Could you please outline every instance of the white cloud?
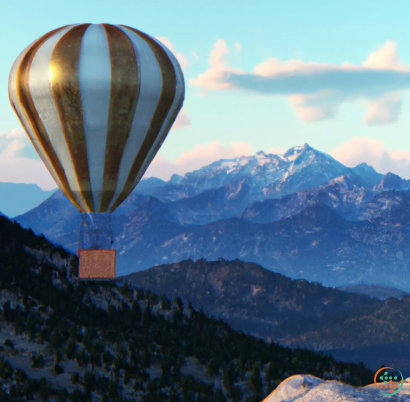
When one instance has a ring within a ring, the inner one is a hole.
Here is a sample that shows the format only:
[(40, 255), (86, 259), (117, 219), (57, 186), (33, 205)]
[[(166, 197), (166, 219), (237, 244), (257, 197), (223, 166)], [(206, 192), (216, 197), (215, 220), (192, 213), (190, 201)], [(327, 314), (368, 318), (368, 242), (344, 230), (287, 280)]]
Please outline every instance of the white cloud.
[(3, 135), (7, 138), (14, 138), (25, 139), (27, 138), (25, 133), (23, 131), (16, 129), (14, 129), (8, 133), (2, 134)]
[(203, 93), (205, 93), (209, 90), (227, 89), (233, 87), (233, 84), (228, 82), (229, 77), (232, 73), (241, 74), (245, 73), (241, 70), (230, 68), (227, 56), (229, 53), (229, 49), (225, 40), (218, 39), (210, 53), (209, 64), (209, 69), (204, 73), (195, 78), (191, 78), (189, 82), (191, 86), (199, 87), (204, 90)]
[(226, 57), (229, 53), (229, 49), (226, 43), (226, 41), (219, 39), (218, 39), (210, 53), (209, 63), (211, 68), (221, 69), (225, 69), (228, 68), (228, 61)]
[(21, 156), (21, 153), (30, 143), (26, 134), (19, 130), (14, 129), (10, 132), (0, 134), (0, 182), (10, 182), (32, 184), (37, 184), (45, 190), (50, 190), (56, 188), (56, 184), (41, 160)]
[(191, 122), (190, 117), (187, 112), (184, 106), (179, 113), (171, 129), (174, 130), (186, 128), (191, 126)]
[(393, 41), (386, 41), (382, 47), (376, 51), (369, 54), (368, 58), (364, 61), (362, 65), (366, 68), (381, 69), (388, 69), (402, 71), (410, 71), (409, 66), (399, 60), (397, 49), (397, 43)]
[(307, 123), (318, 121), (335, 116), (340, 105), (338, 101), (342, 95), (341, 91), (335, 90), (322, 90), (315, 93), (306, 95), (297, 94), (295, 95), (290, 95), (288, 98), (289, 103), (293, 106), (296, 114), (299, 119)]
[(235, 45), (236, 50), (239, 52), (243, 51), (242, 50), (242, 45), (240, 43), (236, 42)]
[(393, 92), (385, 95), (372, 102), (369, 102), (367, 112), (365, 117), (365, 121), (367, 125), (373, 125), (393, 123), (399, 120), (400, 116), (401, 109), (402, 103), (402, 97), (401, 93), (397, 92)]
[(17, 129), (13, 129), (13, 130), (7, 133), (0, 133), (0, 154), (3, 158), (8, 157), (14, 157), (24, 148), (28, 141), (25, 133)]
[(354, 137), (339, 146), (330, 153), (332, 157), (349, 167), (354, 167), (363, 162), (371, 166), (377, 171), (384, 174), (391, 172), (396, 174), (404, 178), (410, 179), (410, 151), (387, 150), (384, 145), (384, 141), (380, 139), (375, 139), (368, 137)]
[(278, 147), (271, 147), (268, 151), (268, 153), (275, 155), (283, 155), (287, 150), (287, 148), (280, 146)]
[[(30, 183), (38, 185), (45, 190), (50, 190), (56, 188), (57, 186), (47, 169), (39, 158), (28, 158), (21, 155), (22, 151), (32, 146), (27, 136), (24, 132), (17, 130), (13, 130), (8, 133), (0, 133), (0, 182)], [(174, 172), (181, 175), (200, 168), (213, 162), (218, 159), (231, 158), (252, 154), (252, 148), (249, 143), (239, 142), (235, 142), (228, 145), (224, 145), (218, 141), (212, 141), (205, 145), (197, 145), (192, 150), (183, 152), (173, 161), (166, 160), (161, 154), (157, 154), (147, 171), (144, 177), (158, 177), (168, 181)]]
[(410, 68), (399, 59), (396, 42), (387, 41), (377, 50), (369, 54), (365, 61), (360, 66), (345, 62), (340, 65), (335, 65), (313, 62), (305, 62), (297, 59), (284, 61), (275, 58), (271, 58), (255, 66), (253, 73), (246, 73), (242, 70), (231, 67), (228, 61), (229, 49), (225, 40), (218, 39), (211, 51), (208, 69), (197, 77), (190, 79), (190, 86), (201, 88), (203, 94), (210, 90), (239, 90), (250, 93), (268, 96), (286, 96), (293, 107), (298, 118), (307, 123), (334, 117), (343, 103), (348, 102), (365, 102), (368, 108), (364, 124), (371, 125), (395, 123), (400, 115), (402, 91), (410, 88)]
[(232, 143), (226, 146), (220, 142), (215, 140), (205, 145), (196, 145), (193, 150), (184, 152), (172, 162), (165, 159), (161, 154), (157, 154), (144, 176), (145, 178), (154, 176), (168, 181), (174, 173), (181, 175), (200, 168), (220, 159), (227, 159), (252, 154), (252, 148), (249, 143), (239, 142)]
[(185, 71), (188, 64), (188, 58), (185, 56), (180, 52), (176, 52), (174, 47), (169, 38), (165, 37), (156, 37), (156, 39), (163, 43), (169, 50), (173, 53), (180, 64), (183, 71)]
[(44, 190), (56, 189), (57, 185), (41, 160), (21, 157), (7, 157), (0, 153), (0, 182), (9, 182), (18, 183), (35, 184), (39, 185)]

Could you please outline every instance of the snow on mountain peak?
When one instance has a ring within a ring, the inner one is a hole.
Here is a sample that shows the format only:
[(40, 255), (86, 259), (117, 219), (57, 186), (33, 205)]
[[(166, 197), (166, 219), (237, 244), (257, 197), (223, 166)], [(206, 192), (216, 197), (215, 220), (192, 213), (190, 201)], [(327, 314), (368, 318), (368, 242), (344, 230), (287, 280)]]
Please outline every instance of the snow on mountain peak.
[(260, 151), (256, 153), (256, 157), (259, 166), (263, 166), (268, 163), (277, 162), (275, 163), (277, 166), (278, 162), (278, 158), (282, 159), (276, 155), (270, 154), (266, 154), (265, 152), (261, 151)]
[(234, 170), (237, 163), (237, 162), (232, 160), (230, 161), (224, 161), (221, 163), (221, 167), (225, 168), (227, 167), (228, 169), (226, 170), (227, 174), (231, 173)]
[(309, 146), (310, 145), (306, 143), (302, 146), (296, 146), (291, 148), (287, 150), (283, 156), (283, 159), (290, 161), (292, 161), (294, 160), (300, 155), (304, 152), (308, 150), (314, 150)]
[(242, 166), (247, 164), (255, 159), (254, 156), (243, 156), (238, 159), (238, 161), (239, 165), (243, 165)]
[[(250, 156), (242, 156), (231, 159), (222, 159), (211, 163), (193, 172), (189, 172), (188, 176), (195, 172), (198, 173), (206, 171), (219, 171), (223, 170), (229, 173), (239, 170), (247, 165), (252, 165), (252, 172), (259, 166), (263, 166), (267, 164), (271, 164), (277, 166), (284, 162), (292, 162), (302, 154), (309, 150), (313, 151), (313, 154), (322, 154), (312, 148), (307, 143), (302, 146), (296, 146), (289, 149), (282, 155), (267, 153), (261, 150)], [(311, 155), (310, 159), (313, 159), (314, 155)]]
[(271, 153), (260, 151), (250, 156), (242, 156), (230, 159), (221, 159), (199, 169), (185, 174), (180, 184), (193, 186), (196, 192), (221, 187), (238, 180), (247, 179), (247, 185), (255, 192), (269, 187), (268, 191), (271, 196), (279, 192), (289, 193), (295, 190), (321, 184), (342, 175), (347, 174), (349, 169), (328, 155), (311, 148), (308, 143), (302, 146), (298, 146), (288, 149), (282, 157)]
[(225, 161), (222, 161), (220, 166), (223, 167), (231, 167), (235, 165), (236, 165), (236, 161), (229, 161), (223, 160)]

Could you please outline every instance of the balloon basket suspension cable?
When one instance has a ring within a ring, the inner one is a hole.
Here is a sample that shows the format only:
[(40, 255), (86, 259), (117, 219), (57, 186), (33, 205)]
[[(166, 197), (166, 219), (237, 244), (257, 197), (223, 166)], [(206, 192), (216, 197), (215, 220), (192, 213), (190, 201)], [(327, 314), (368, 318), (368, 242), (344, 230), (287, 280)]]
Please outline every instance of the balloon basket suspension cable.
[(111, 221), (111, 215), (107, 213), (93, 213), (81, 212), (82, 218), (79, 234), (79, 247), (78, 251), (79, 261), (79, 280), (98, 280), (111, 279), (115, 278), (115, 262), (116, 254), (113, 248), (113, 237)]

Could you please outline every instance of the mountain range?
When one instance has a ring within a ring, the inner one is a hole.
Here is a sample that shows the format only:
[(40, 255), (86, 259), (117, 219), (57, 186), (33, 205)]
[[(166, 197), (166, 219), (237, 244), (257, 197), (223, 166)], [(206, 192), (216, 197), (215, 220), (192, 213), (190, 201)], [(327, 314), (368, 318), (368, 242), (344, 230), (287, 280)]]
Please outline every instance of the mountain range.
[[(336, 379), (342, 384), (362, 387), (373, 382), (373, 372), (362, 364), (353, 364), (337, 361), (330, 355), (298, 348), (293, 349), (259, 339), (235, 330), (220, 318), (210, 317), (177, 297), (172, 299), (163, 294), (159, 295), (147, 289), (131, 289), (125, 281), (121, 288), (111, 281), (78, 281), (78, 258), (52, 243), (4, 217), (0, 218), (0, 401), (98, 401), (151, 402), (155, 401), (260, 402), (280, 384), (295, 375), (313, 375), (318, 380)], [(250, 274), (275, 276), (275, 280), (287, 283), (292, 281), (258, 267), (220, 261), (227, 266), (238, 267), (239, 274), (248, 268)], [(332, 300), (332, 308), (346, 309), (350, 300), (369, 299), (365, 297), (334, 291), (340, 301)], [(278, 289), (277, 302), (278, 306), (288, 303), (287, 291)], [(310, 300), (324, 291), (314, 292), (307, 284), (300, 289)], [(199, 261), (193, 265), (207, 273), (212, 272)], [(314, 310), (323, 311), (319, 302)]]
[(391, 297), (384, 301), (364, 295), (350, 293), (303, 280), (293, 280), (280, 274), (272, 272), (253, 263), (248, 263), (238, 260), (228, 261), (221, 258), (217, 261), (208, 261), (204, 259), (197, 261), (187, 260), (172, 264), (166, 264), (128, 275), (123, 278), (132, 288), (144, 288), (159, 294), (163, 292), (171, 298), (178, 296), (186, 303), (191, 302), (195, 309), (202, 308), (206, 314), (221, 318), (234, 328), (269, 341), (273, 339), (281, 344), (294, 348), (299, 346), (312, 350), (325, 352), (343, 361), (363, 362), (369, 367), (376, 370), (387, 362), (394, 367), (399, 367), (406, 375), (410, 375), (410, 354), (406, 352), (410, 343), (410, 295), (405, 295), (399, 300)]
[[(174, 175), (168, 183), (154, 177), (141, 181), (132, 194), (112, 215), (112, 221), (117, 259), (118, 274), (123, 275), (145, 269), (158, 264), (175, 262), (189, 258), (215, 260), (220, 257), (254, 262), (289, 277), (321, 282), (328, 286), (346, 286), (361, 283), (381, 283), (404, 290), (410, 290), (410, 281), (407, 276), (410, 252), (409, 244), (410, 182), (390, 173), (383, 175), (364, 163), (350, 169), (331, 157), (306, 145), (289, 149), (284, 155), (265, 154), (261, 151), (254, 156), (220, 160), (182, 176)], [(57, 191), (39, 206), (14, 219), (24, 227), (29, 227), (74, 252), (78, 246), (78, 230), (82, 216), (61, 192)]]
[(393, 298), (400, 299), (405, 296), (410, 296), (410, 294), (395, 288), (387, 287), (381, 284), (374, 284), (370, 285), (362, 284), (356, 284), (354, 285), (338, 287), (339, 290), (351, 293), (368, 295), (368, 296), (380, 299), (381, 300), (385, 300), (391, 297)]

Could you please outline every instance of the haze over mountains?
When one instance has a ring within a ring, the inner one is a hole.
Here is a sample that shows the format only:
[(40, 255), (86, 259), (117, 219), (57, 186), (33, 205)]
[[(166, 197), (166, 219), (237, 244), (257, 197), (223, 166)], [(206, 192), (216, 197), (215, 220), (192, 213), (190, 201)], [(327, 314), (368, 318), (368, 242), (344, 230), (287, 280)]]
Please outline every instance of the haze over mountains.
[[(293, 347), (300, 346), (327, 353), (342, 361), (363, 362), (373, 369), (385, 363), (398, 367), (408, 376), (410, 372), (409, 336), (410, 298), (405, 291), (410, 291), (408, 276), (409, 254), (410, 182), (393, 174), (381, 175), (365, 163), (351, 169), (306, 144), (289, 150), (283, 155), (269, 155), (259, 152), (256, 156), (217, 161), (183, 177), (174, 175), (168, 183), (154, 177), (144, 180), (112, 216), (119, 276), (129, 274), (134, 285), (173, 297), (178, 294), (184, 301), (224, 319), (235, 328)], [(14, 220), (76, 253), (81, 216), (61, 192), (57, 191), (40, 205)], [(318, 284), (341, 287), (354, 293), (347, 293)], [(358, 293), (366, 293), (386, 300), (379, 300)], [(377, 288), (366, 286), (375, 283), (382, 285)]]
[(39, 186), (35, 184), (13, 183), (0, 183), (0, 209), (1, 213), (7, 216), (12, 217), (22, 214), (36, 207), (52, 195), (57, 189), (49, 191), (42, 190)]
[[(118, 260), (118, 274), (123, 275), (167, 262), (176, 262), (187, 258), (215, 260), (219, 257), (249, 261), (293, 278), (302, 278), (329, 286), (344, 286), (359, 283), (380, 283), (409, 291), (410, 281), (408, 277), (409, 252), (410, 182), (393, 174), (381, 175), (365, 163), (350, 169), (331, 157), (306, 145), (288, 149), (284, 155), (275, 155), (259, 152), (255, 155), (218, 161), (181, 177), (176, 175), (168, 182), (153, 178), (142, 181), (133, 193), (114, 213), (112, 217)], [(15, 219), (24, 227), (29, 227), (76, 253), (81, 215), (61, 192), (57, 192), (37, 207)]]
[(272, 339), (284, 345), (294, 348), (298, 346), (317, 351), (324, 351), (343, 361), (362, 362), (372, 369), (377, 370), (387, 362), (394, 367), (399, 367), (406, 376), (410, 375), (410, 353), (408, 352), (410, 343), (410, 295), (405, 296), (400, 300), (389, 298), (383, 301), (368, 296), (349, 293), (303, 280), (292, 280), (280, 274), (269, 271), (253, 263), (247, 263), (239, 260), (229, 261), (221, 259), (215, 262), (186, 260), (178, 263), (162, 265), (129, 275), (124, 278), (132, 287), (148, 289), (159, 294), (163, 292), (171, 298), (179, 295), (185, 303), (191, 302), (195, 309), (203, 308), (206, 314), (220, 317), (234, 328), (255, 336), (261, 337), (268, 341)]
[(367, 284), (354, 284), (356, 285), (345, 286), (339, 287), (338, 290), (356, 294), (367, 295), (371, 297), (377, 298), (381, 300), (386, 300), (391, 297), (393, 298), (400, 299), (405, 296), (410, 296), (410, 294), (401, 290), (394, 288), (387, 287), (379, 284), (365, 285)]
[[(78, 282), (78, 258), (50, 242), (4, 217), (0, 217), (0, 361), (0, 401), (68, 401), (120, 400), (125, 402), (166, 401), (252, 401), (259, 402), (284, 380), (294, 375), (311, 375), (323, 379), (336, 379), (345, 384), (363, 386), (372, 382), (374, 373), (363, 365), (338, 362), (329, 355), (306, 350), (284, 347), (275, 342), (265, 342), (233, 329), (222, 320), (209, 317), (178, 298), (172, 299), (163, 294), (158, 295), (146, 289), (132, 289), (124, 284), (121, 288), (109, 281)], [(291, 280), (246, 263), (247, 272), (266, 273), (287, 283)], [(277, 293), (279, 307), (289, 302), (284, 289)], [(341, 295), (340, 302), (361, 297), (330, 290)], [(300, 288), (310, 299), (313, 294), (308, 285)], [(191, 263), (202, 269), (201, 263)]]

